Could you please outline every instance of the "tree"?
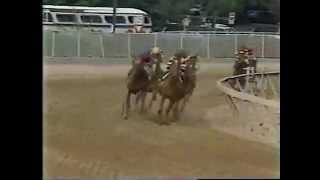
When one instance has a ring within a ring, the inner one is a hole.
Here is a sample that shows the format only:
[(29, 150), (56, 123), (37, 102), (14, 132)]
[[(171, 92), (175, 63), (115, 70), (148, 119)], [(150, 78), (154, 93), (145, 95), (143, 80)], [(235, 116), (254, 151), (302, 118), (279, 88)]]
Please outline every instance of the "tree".
[[(137, 8), (143, 10), (147, 12), (151, 15), (154, 27), (159, 29), (165, 24), (167, 20), (175, 22), (181, 22), (183, 15), (188, 13), (189, 9), (193, 7), (198, 4), (200, 4), (202, 8), (204, 15), (211, 16), (217, 15), (218, 16), (227, 16), (230, 11), (236, 12), (236, 19), (244, 19), (246, 16), (246, 11), (250, 6), (252, 7), (268, 9), (272, 10), (275, 15), (280, 19), (280, 0), (118, 0), (118, 7), (124, 7)], [(59, 5), (71, 5), (90, 6), (113, 7), (113, 0), (43, 0), (44, 4)]]

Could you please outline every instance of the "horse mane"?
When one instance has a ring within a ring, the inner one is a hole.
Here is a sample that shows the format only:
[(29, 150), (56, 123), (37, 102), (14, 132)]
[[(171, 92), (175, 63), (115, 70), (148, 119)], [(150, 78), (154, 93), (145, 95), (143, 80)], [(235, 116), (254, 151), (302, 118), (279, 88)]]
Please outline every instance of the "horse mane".
[(181, 59), (176, 60), (179, 62), (173, 61), (173, 64), (172, 62), (171, 66), (169, 70), (169, 77), (178, 77), (180, 73), (180, 71)]

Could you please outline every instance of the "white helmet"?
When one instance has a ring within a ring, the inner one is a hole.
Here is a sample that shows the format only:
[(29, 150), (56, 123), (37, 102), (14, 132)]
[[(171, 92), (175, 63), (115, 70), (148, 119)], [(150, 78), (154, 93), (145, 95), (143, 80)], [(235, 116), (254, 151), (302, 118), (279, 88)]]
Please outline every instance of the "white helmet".
[(155, 47), (151, 49), (151, 54), (160, 54), (161, 52), (161, 51), (159, 47)]

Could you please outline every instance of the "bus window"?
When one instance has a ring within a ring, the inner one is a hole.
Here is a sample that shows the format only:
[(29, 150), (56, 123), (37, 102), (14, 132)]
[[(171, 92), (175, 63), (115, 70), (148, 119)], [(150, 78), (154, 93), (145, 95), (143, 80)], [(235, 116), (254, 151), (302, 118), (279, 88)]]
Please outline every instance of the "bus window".
[(129, 23), (132, 24), (134, 23), (134, 16), (128, 16)]
[(117, 16), (116, 18), (116, 22), (119, 24), (126, 24), (126, 20), (125, 20), (124, 16)]
[(53, 19), (51, 13), (48, 13), (48, 22), (53, 22)]
[(100, 16), (96, 15), (82, 15), (81, 17), (81, 21), (85, 23), (102, 23), (102, 20)]
[[(124, 16), (117, 16), (116, 19), (117, 24), (126, 24), (126, 22)], [(113, 16), (105, 16), (105, 20), (109, 23), (113, 23)]]
[(145, 24), (149, 24), (150, 22), (148, 17), (144, 17), (144, 22)]
[(45, 12), (44, 14), (43, 12), (43, 22), (53, 22), (52, 15), (49, 13)]
[(113, 17), (111, 16), (105, 16), (105, 21), (109, 23), (113, 23)]
[(76, 18), (74, 14), (56, 14), (57, 20), (60, 22), (76, 22)]

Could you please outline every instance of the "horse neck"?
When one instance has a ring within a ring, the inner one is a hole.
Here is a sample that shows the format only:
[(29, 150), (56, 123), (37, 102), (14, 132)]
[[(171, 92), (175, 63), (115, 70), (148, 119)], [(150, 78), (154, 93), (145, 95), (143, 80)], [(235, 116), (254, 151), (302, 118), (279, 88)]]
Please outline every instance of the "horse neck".
[(176, 65), (176, 70), (175, 68), (176, 73), (175, 71), (177, 77), (179, 77), (181, 74), (180, 68), (181, 66), (181, 59), (178, 59)]
[(190, 64), (188, 63), (186, 67), (186, 69), (184, 75), (185, 78), (184, 78), (186, 81), (191, 80), (194, 74), (194, 70), (192, 64)]
[(170, 69), (169, 72), (168, 78), (171, 79), (178, 79), (178, 78), (180, 75), (180, 68), (179, 68), (180, 66), (179, 59), (178, 62), (173, 62), (173, 64), (172, 64)]
[(196, 70), (196, 61), (194, 60), (192, 60), (191, 66), (193, 70)]

